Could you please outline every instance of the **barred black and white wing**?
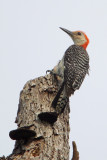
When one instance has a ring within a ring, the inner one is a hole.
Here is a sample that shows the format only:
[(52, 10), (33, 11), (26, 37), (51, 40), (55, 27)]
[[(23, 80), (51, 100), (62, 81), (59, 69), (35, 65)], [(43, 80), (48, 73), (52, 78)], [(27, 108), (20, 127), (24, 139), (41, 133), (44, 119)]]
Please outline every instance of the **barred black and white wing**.
[(73, 45), (69, 47), (65, 53), (64, 60), (65, 71), (64, 72), (64, 80), (65, 82), (67, 95), (69, 96), (73, 93), (72, 92), (80, 88), (81, 85), (85, 77), (88, 72), (89, 66), (89, 57), (86, 51), (83, 47), (75, 45)]

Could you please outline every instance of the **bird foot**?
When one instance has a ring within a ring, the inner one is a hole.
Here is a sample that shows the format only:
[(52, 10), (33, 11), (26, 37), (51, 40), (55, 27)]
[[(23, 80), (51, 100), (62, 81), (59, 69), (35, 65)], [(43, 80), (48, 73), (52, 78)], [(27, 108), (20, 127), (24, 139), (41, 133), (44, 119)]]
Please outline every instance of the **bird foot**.
[(47, 70), (46, 73), (47, 75), (48, 72), (53, 75), (56, 76), (62, 77), (63, 76), (57, 73), (52, 70)]
[(62, 81), (62, 77), (63, 79), (62, 75), (57, 73), (53, 70), (47, 70), (46, 73), (46, 75), (48, 71), (52, 76), (52, 81), (53, 83), (57, 81), (58, 82)]
[(54, 74), (52, 70), (47, 70), (46, 73), (46, 75), (49, 71), (50, 74)]
[(58, 74), (56, 73), (52, 70), (48, 70), (47, 69), (46, 74), (49, 72), (52, 76), (52, 82), (54, 83), (57, 79)]

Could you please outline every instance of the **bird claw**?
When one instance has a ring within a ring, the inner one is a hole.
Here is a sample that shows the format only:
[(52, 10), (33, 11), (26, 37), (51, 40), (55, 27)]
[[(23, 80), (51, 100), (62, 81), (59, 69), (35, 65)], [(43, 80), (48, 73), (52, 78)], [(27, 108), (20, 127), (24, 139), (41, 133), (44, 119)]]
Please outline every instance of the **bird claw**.
[(48, 72), (53, 75), (55, 75), (55, 73), (51, 70), (47, 70), (46, 73), (47, 75)]
[(53, 70), (47, 70), (46, 73), (46, 75), (48, 71), (52, 76), (52, 83), (57, 82), (58, 82), (58, 87), (63, 79), (63, 76), (62, 75), (57, 73)]
[(53, 75), (56, 76), (62, 77), (62, 75), (54, 72), (53, 70), (47, 70), (46, 73), (47, 75), (47, 71), (48, 72)]
[(51, 73), (51, 70), (47, 70), (46, 73), (47, 75), (48, 72)]
[(53, 83), (57, 80), (56, 79), (57, 74), (52, 70), (47, 70), (46, 73), (46, 75), (48, 71), (52, 76), (52, 81)]

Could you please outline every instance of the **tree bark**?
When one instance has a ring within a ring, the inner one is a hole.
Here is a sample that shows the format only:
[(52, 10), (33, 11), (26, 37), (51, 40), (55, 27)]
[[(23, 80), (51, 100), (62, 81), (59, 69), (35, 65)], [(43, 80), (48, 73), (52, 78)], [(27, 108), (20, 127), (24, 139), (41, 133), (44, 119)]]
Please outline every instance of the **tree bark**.
[(59, 115), (57, 120), (54, 124), (50, 124), (46, 122), (41, 121), (38, 117), (38, 113), (39, 114), (43, 112), (55, 112), (54, 108), (51, 105), (52, 102), (58, 90), (58, 87), (57, 82), (53, 82), (51, 73), (50, 75), (49, 73), (48, 75), (31, 80), (26, 83), (23, 89), (20, 94), (19, 104), (18, 109), (16, 120), (16, 121), (18, 128), (19, 128), (23, 127), (36, 132), (36, 133), (35, 137), (31, 138), (30, 139), (26, 141), (20, 140), (16, 140), (14, 150), (13, 148), (13, 153), (7, 158), (10, 160), (24, 160), (22, 159), (31, 160), (69, 160), (69, 148), (70, 150), (69, 143), (69, 130), (70, 132), (69, 123), (69, 103), (66, 107), (64, 111), (61, 115)]

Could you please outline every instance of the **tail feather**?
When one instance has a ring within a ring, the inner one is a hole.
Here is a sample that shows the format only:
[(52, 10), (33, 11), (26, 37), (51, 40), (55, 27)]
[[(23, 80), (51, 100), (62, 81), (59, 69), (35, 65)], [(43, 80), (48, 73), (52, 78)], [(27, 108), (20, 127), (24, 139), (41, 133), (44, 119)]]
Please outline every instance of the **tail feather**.
[(66, 106), (69, 101), (69, 98), (64, 96), (65, 97), (61, 97), (58, 101), (57, 105), (56, 106), (56, 110), (57, 114), (61, 114), (64, 110)]
[(52, 107), (55, 108), (56, 108), (56, 107), (58, 100), (59, 99), (61, 94), (64, 89), (64, 82), (63, 82), (58, 92), (57, 93), (57, 94), (54, 99), (52, 103)]
[(52, 103), (52, 108), (53, 106), (56, 110), (57, 114), (59, 114), (63, 112), (65, 108), (67, 103), (68, 103), (69, 99), (65, 94), (64, 91), (65, 93), (64, 86), (64, 82), (63, 82), (59, 90)]

